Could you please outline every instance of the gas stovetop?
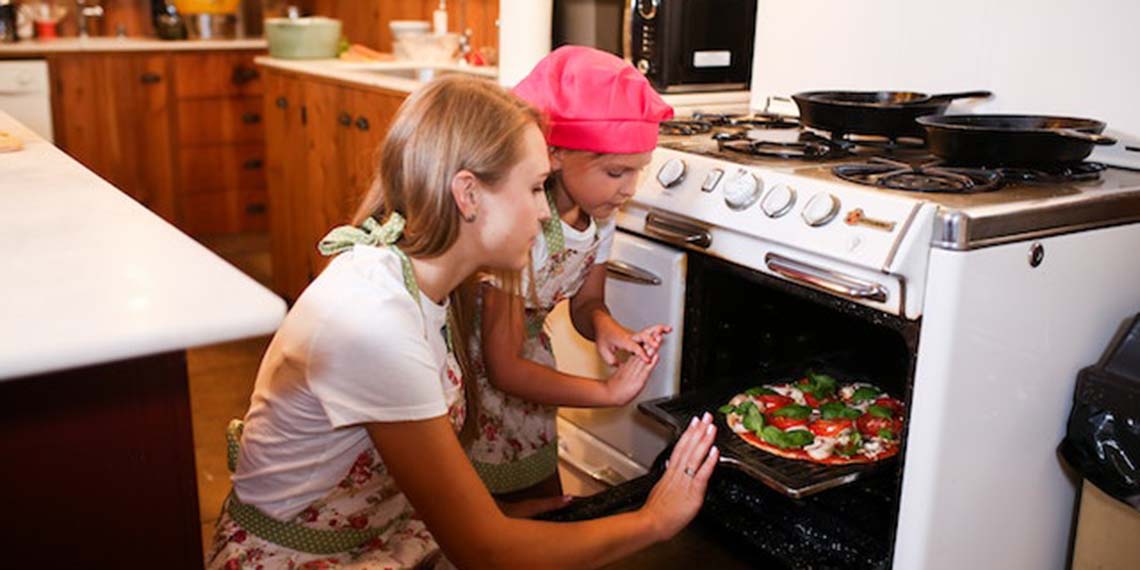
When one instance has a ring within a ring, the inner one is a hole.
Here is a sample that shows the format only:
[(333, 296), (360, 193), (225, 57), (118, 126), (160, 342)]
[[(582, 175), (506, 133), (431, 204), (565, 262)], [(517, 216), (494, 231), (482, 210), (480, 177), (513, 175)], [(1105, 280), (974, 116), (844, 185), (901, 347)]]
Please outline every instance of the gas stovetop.
[[(800, 126), (794, 117), (759, 114), (742, 116), (716, 115), (681, 119), (663, 127), (659, 147), (744, 167), (755, 173), (780, 172), (801, 180), (799, 184), (806, 189), (824, 181), (856, 190), (856, 195), (869, 191), (937, 205), (940, 222), (933, 245), (953, 249), (964, 249), (1081, 229), (1140, 221), (1140, 173), (1090, 162), (1029, 168), (965, 167), (944, 164), (927, 152), (921, 140), (850, 136), (839, 139)], [(842, 204), (846, 200), (832, 191)]]

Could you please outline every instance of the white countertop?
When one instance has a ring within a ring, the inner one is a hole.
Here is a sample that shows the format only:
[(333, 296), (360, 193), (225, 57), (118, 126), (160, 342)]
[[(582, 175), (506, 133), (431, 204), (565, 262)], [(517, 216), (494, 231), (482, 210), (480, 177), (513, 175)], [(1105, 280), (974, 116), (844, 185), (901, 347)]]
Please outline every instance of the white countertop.
[(25, 149), (0, 156), (0, 380), (114, 361), (267, 334), (275, 330), (285, 314), (284, 301), (18, 123), (0, 111), (0, 128), (24, 140)]
[(445, 73), (466, 73), (491, 78), (497, 77), (497, 69), (493, 67), (478, 67), (454, 64), (433, 64), (404, 61), (380, 62), (350, 62), (337, 59), (293, 60), (280, 59), (267, 56), (262, 56), (255, 59), (256, 63), (272, 68), (345, 82), (367, 87), (373, 87), (406, 93), (410, 93), (423, 85), (422, 81), (413, 77), (418, 69), (436, 74)]
[(96, 37), (82, 38), (70, 37), (47, 40), (25, 40), (15, 43), (0, 43), (0, 56), (12, 56), (70, 52), (192, 51), (199, 50), (222, 50), (267, 49), (267, 41), (263, 38), (202, 40), (162, 40), (150, 38), (124, 37)]

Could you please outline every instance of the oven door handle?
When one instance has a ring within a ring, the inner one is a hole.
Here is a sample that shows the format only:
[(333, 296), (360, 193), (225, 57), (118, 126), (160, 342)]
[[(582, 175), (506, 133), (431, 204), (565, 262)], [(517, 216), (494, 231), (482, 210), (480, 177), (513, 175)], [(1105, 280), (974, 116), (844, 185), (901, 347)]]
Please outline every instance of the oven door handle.
[(851, 299), (883, 302), (887, 301), (887, 290), (880, 284), (866, 281), (790, 259), (776, 254), (768, 253), (765, 258), (765, 263), (770, 270), (793, 281), (812, 286)]
[(610, 260), (605, 263), (605, 268), (608, 275), (616, 279), (642, 285), (653, 286), (659, 286), (662, 282), (661, 278), (655, 274), (645, 269), (626, 262), (614, 260)]
[(678, 219), (651, 212), (647, 216), (645, 222), (645, 230), (647, 234), (672, 242), (696, 246), (707, 249), (711, 244), (712, 239), (710, 233), (705, 229)]

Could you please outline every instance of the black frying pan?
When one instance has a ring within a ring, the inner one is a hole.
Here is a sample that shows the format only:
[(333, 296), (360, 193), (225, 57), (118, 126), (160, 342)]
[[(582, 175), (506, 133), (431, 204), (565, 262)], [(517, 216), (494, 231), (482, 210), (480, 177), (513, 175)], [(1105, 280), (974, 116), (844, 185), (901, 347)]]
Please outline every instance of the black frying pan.
[(810, 127), (827, 131), (833, 134), (856, 134), (884, 136), (894, 138), (905, 136), (922, 137), (924, 133), (921, 127), (914, 122), (917, 117), (943, 113), (954, 99), (989, 96), (993, 94), (987, 91), (976, 91), (930, 95), (922, 93), (899, 91), (815, 91), (795, 94), (793, 98), (799, 109), (801, 123)]
[(934, 115), (921, 117), (916, 120), (926, 130), (928, 147), (931, 153), (953, 164), (972, 165), (1021, 165), (1078, 162), (1083, 160), (1092, 152), (1094, 145), (1111, 145), (1117, 143), (1115, 139), (1100, 134), (1105, 128), (1105, 122), (1082, 118), (1028, 115), (984, 115)]

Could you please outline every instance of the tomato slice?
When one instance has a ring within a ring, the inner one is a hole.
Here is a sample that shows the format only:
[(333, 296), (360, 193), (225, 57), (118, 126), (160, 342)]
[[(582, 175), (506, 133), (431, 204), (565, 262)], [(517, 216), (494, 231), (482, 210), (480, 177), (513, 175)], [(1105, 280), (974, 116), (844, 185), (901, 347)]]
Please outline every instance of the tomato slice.
[(794, 426), (808, 425), (808, 418), (796, 419), (783, 416), (768, 415), (766, 419), (768, 424), (778, 428), (784, 430)]
[(808, 426), (811, 431), (817, 435), (828, 437), (835, 437), (844, 430), (853, 427), (853, 420), (840, 418), (838, 419), (824, 420), (822, 419), (815, 421)]
[(873, 416), (869, 414), (864, 414), (857, 419), (856, 424), (858, 429), (862, 434), (870, 436), (877, 436), (881, 429), (886, 429), (892, 432), (892, 434), (896, 434), (894, 421), (889, 418), (882, 418)]
[(900, 401), (887, 397), (882, 397), (874, 400), (874, 405), (885, 407), (891, 410), (892, 414), (897, 417), (901, 415), (904, 409), (903, 405)]
[(818, 409), (820, 405), (820, 401), (813, 395), (805, 392), (803, 395), (806, 404), (814, 409)]
[(764, 411), (770, 413), (795, 402), (793, 399), (789, 397), (777, 394), (755, 396), (757, 400), (764, 404)]

